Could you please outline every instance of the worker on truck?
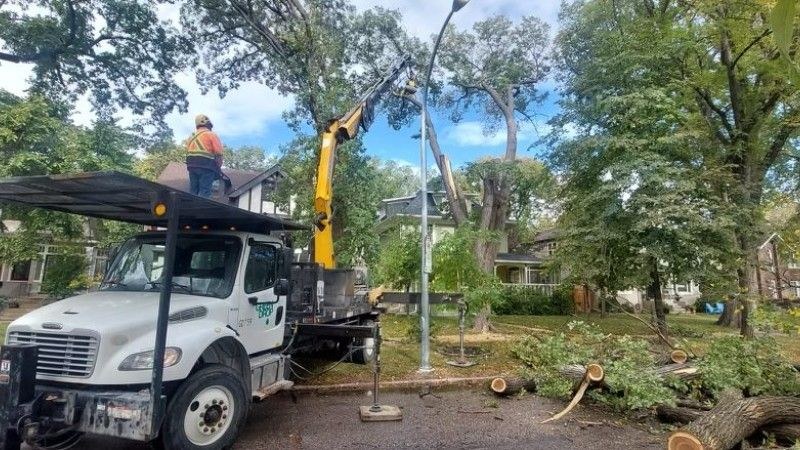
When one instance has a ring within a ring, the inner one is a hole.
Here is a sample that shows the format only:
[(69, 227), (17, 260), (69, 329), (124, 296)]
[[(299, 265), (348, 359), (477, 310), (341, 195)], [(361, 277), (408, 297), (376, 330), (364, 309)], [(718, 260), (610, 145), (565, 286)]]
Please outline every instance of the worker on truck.
[(217, 178), (221, 178), (221, 172), (223, 149), (222, 143), (217, 134), (212, 131), (213, 125), (209, 117), (203, 114), (198, 114), (195, 119), (196, 130), (186, 142), (187, 154), (186, 161), (190, 182), (190, 193), (207, 198), (212, 197), (212, 185)]

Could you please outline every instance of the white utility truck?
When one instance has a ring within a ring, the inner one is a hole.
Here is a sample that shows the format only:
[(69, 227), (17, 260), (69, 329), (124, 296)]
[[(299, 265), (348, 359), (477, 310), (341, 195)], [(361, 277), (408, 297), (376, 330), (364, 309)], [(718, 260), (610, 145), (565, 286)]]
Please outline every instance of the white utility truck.
[(292, 386), (289, 375), (292, 356), (303, 353), (338, 361), (361, 362), (371, 359), (379, 337), (374, 314), (364, 292), (354, 287), (352, 271), (321, 268), (317, 263), (294, 263), (287, 233), (304, 227), (278, 217), (253, 213), (121, 173), (107, 172), (72, 175), (29, 177), (0, 180), (0, 201), (145, 225), (161, 231), (143, 232), (121, 245), (113, 257), (99, 290), (54, 302), (11, 322), (0, 355), (0, 449), (19, 448), (21, 441), (42, 448), (65, 448), (87, 433), (149, 441), (168, 449), (219, 449), (231, 446), (246, 417), (251, 402)]

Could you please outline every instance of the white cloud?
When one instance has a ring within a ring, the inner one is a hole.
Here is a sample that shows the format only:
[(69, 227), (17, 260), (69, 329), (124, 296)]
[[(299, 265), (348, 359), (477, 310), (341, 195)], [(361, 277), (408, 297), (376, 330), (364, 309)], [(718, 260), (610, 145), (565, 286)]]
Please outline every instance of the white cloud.
[(0, 63), (0, 87), (1, 88), (19, 96), (25, 96), (25, 91), (29, 86), (28, 79), (32, 76), (33, 64), (22, 64)]
[[(446, 138), (461, 146), (486, 147), (497, 147), (506, 143), (506, 130), (503, 125), (497, 130), (493, 130), (488, 133), (484, 132), (483, 123), (476, 121), (462, 121), (447, 129), (445, 133)], [(544, 121), (539, 121), (536, 123), (524, 122), (520, 123), (517, 138), (520, 143), (534, 141), (546, 135), (552, 128)]]
[(485, 133), (482, 123), (475, 121), (463, 121), (449, 128), (446, 134), (447, 138), (455, 142), (460, 145), (467, 146), (498, 146), (506, 142), (506, 136), (504, 131), (497, 130), (489, 133)]
[(192, 75), (183, 73), (176, 76), (177, 82), (187, 90), (189, 103), (189, 112), (185, 114), (173, 113), (167, 116), (166, 122), (173, 130), (177, 139), (181, 139), (191, 133), (194, 129), (194, 116), (201, 113), (209, 116), (215, 126), (215, 131), (224, 136), (241, 136), (263, 132), (268, 126), (269, 122), (280, 120), (283, 112), (291, 107), (293, 102), (290, 97), (283, 96), (277, 92), (255, 82), (245, 82), (238, 89), (228, 92), (225, 98), (221, 98), (213, 91), (206, 94), (202, 94)]

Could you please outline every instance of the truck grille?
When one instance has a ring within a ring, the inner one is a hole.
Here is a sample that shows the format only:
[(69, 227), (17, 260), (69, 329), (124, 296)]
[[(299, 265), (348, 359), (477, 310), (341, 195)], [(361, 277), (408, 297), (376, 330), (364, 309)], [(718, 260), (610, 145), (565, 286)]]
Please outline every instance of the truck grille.
[(34, 344), (38, 346), (37, 374), (40, 375), (66, 377), (91, 377), (95, 364), (99, 341), (96, 336), (87, 335), (65, 334), (46, 332), (9, 331), (9, 343), (20, 344)]

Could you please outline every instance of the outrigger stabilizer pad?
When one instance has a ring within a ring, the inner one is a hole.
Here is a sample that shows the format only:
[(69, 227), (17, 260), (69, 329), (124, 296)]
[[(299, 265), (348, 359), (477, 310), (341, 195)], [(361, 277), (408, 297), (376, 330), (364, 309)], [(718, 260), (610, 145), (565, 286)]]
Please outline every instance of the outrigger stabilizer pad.
[(451, 361), (447, 361), (446, 364), (457, 367), (464, 368), (470, 367), (475, 365), (478, 363), (464, 359), (459, 359), (457, 360)]
[(366, 422), (399, 421), (402, 420), (402, 411), (397, 406), (383, 405), (375, 405), (371, 406), (360, 406), (360, 417), (361, 421)]

